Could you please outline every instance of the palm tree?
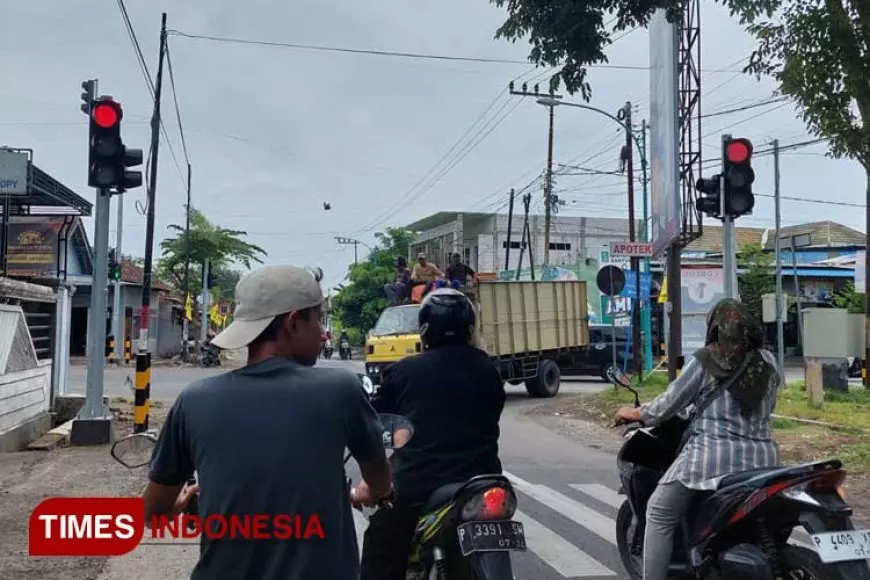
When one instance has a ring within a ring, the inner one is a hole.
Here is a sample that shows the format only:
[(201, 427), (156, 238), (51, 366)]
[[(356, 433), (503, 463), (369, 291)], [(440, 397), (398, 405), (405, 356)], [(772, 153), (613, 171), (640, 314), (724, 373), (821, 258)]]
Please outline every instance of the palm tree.
[(190, 216), (189, 246), (184, 225), (171, 224), (168, 229), (178, 232), (176, 236), (164, 239), (161, 243), (161, 256), (157, 263), (158, 275), (178, 288), (188, 291), (184, 286), (184, 271), (186, 260), (191, 264), (190, 285), (196, 287), (194, 280), (201, 279), (202, 265), (209, 261), (212, 271), (226, 270), (232, 263), (240, 263), (250, 270), (252, 263), (262, 263), (267, 254), (265, 250), (258, 246), (245, 241), (247, 233), (243, 231), (226, 229), (211, 223), (204, 213), (191, 207)]

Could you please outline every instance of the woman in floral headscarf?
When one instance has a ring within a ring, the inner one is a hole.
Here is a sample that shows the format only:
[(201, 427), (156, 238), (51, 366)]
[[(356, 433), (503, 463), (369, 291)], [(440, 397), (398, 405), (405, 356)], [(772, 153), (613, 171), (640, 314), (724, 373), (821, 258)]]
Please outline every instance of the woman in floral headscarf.
[(727, 474), (779, 464), (779, 450), (772, 438), (770, 422), (778, 390), (783, 383), (772, 352), (762, 349), (763, 335), (761, 324), (742, 303), (732, 299), (723, 299), (708, 314), (705, 346), (688, 359), (681, 374), (661, 396), (639, 408), (623, 407), (617, 413), (617, 422), (642, 421), (647, 427), (660, 424), (692, 406), (701, 411), (693, 414), (686, 442), (675, 461), (661, 479), (648, 504), (644, 548), (644, 580), (665, 580), (672, 555), (674, 533), (697, 492), (716, 489), (720, 480)]

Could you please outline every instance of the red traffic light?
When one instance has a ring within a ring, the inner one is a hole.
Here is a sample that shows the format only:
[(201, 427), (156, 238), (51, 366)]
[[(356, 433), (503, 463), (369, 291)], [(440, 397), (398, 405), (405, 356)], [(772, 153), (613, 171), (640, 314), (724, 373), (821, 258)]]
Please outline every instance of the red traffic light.
[(726, 147), (726, 159), (732, 163), (738, 164), (746, 162), (752, 154), (752, 145), (748, 140), (742, 139), (737, 139), (729, 142)]
[(93, 118), (95, 123), (102, 128), (107, 129), (114, 127), (119, 121), (119, 116), (118, 111), (114, 106), (107, 104), (98, 104), (93, 111)]

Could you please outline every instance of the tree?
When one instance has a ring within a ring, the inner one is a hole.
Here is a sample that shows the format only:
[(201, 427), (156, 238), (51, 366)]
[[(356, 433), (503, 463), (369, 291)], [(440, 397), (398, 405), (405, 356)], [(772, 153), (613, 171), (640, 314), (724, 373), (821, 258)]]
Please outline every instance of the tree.
[(407, 257), (413, 234), (406, 230), (387, 228), (386, 232), (374, 234), (378, 244), (370, 254), (368, 260), (350, 266), (348, 276), (349, 283), (343, 287), (333, 299), (332, 303), (333, 311), (344, 329), (355, 329), (363, 335), (373, 327), (384, 308), (388, 305), (384, 291), (384, 285), (394, 281), (396, 259), (400, 256)]
[[(238, 280), (238, 274), (232, 273), (231, 264), (239, 263), (250, 270), (252, 263), (262, 263), (262, 259), (267, 255), (265, 250), (258, 246), (245, 241), (246, 231), (226, 229), (211, 223), (204, 213), (191, 207), (189, 256), (190, 266), (190, 293), (196, 293), (201, 284), (202, 276), (202, 266), (207, 260), (215, 274), (214, 278), (217, 285), (223, 292), (231, 294)], [(167, 227), (179, 233), (174, 237), (164, 239), (161, 243), (161, 256), (157, 263), (158, 275), (177, 288), (184, 290), (184, 274), (187, 248), (185, 226), (173, 224)]]
[(865, 312), (865, 298), (864, 293), (857, 293), (853, 282), (849, 281), (845, 285), (844, 289), (834, 295), (833, 300), (834, 305), (838, 308), (843, 308), (848, 310), (848, 312), (862, 314)]
[(744, 270), (738, 279), (738, 289), (741, 300), (760, 321), (762, 318), (762, 295), (775, 292), (775, 279), (773, 269), (774, 255), (764, 252), (760, 244), (746, 244), (737, 257), (738, 265)]

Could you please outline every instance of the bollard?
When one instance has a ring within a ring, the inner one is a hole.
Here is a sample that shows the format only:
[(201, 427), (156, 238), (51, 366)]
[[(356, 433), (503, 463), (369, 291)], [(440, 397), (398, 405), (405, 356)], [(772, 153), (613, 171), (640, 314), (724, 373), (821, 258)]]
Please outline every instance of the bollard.
[(131, 346), (131, 340), (125, 338), (124, 345), (124, 361), (126, 365), (129, 365), (131, 358), (132, 349)]
[(136, 357), (135, 385), (134, 406), (134, 433), (147, 432), (150, 406), (150, 397), (151, 357), (150, 353), (140, 353)]
[(109, 364), (115, 363), (115, 341), (113, 335), (109, 335), (107, 338), (106, 347), (106, 356)]

